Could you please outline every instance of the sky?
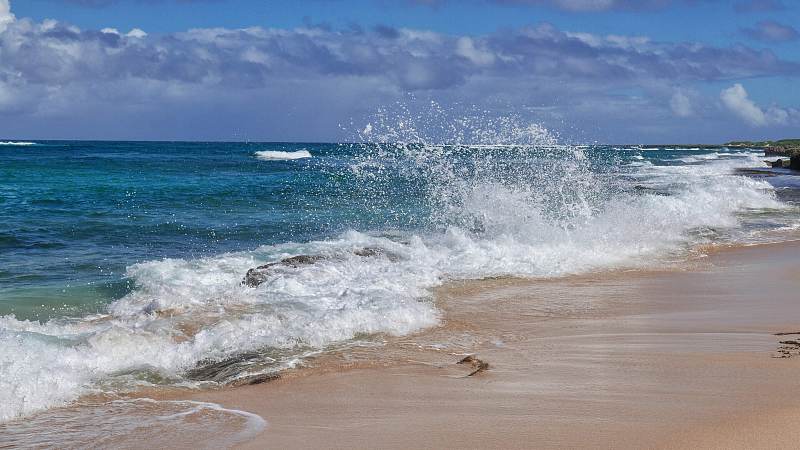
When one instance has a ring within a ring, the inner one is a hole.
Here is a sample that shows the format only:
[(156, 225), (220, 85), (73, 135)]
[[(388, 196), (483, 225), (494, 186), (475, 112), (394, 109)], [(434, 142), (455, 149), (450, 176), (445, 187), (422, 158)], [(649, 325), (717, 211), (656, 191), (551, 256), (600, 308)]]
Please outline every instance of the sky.
[(329, 142), (354, 140), (379, 111), (399, 105), (413, 114), (434, 102), (455, 117), (481, 110), (481, 116), (514, 116), (545, 127), (571, 143), (713, 143), (731, 140), (800, 137), (800, 2), (791, 0), (247, 0), (0, 0), (0, 139), (188, 140)]

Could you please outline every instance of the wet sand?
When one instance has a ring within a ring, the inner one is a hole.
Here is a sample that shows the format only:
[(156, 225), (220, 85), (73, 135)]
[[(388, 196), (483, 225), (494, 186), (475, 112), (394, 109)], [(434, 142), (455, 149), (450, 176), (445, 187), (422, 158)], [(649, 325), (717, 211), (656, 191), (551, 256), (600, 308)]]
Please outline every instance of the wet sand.
[[(536, 282), (511, 279), (453, 283), (437, 291), (437, 302), (444, 313), (442, 326), (410, 337), (388, 340), (384, 347), (351, 350), (312, 363), (316, 368), (299, 370), (279, 380), (260, 385), (195, 393), (189, 397), (259, 414), (269, 423), (262, 433), (241, 448), (759, 448), (795, 448), (800, 437), (800, 357), (777, 358), (779, 341), (796, 336), (774, 336), (776, 332), (800, 331), (800, 242), (716, 250), (711, 256), (693, 261), (688, 269), (657, 272), (625, 272)], [(472, 366), (455, 363), (469, 353), (491, 364), (489, 369), (468, 377)]]

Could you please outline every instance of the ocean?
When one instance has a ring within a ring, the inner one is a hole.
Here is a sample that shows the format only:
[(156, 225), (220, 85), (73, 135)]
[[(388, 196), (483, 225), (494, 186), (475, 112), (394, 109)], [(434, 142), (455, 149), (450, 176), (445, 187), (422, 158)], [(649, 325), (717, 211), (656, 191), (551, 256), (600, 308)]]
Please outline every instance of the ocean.
[[(438, 145), (388, 134), (370, 144), (0, 141), (0, 423), (34, 417), (87, 396), (165, 387), (208, 388), (305, 365), (310, 357), (356, 345), (379, 345), (381, 336), (402, 336), (435, 326), (442, 320), (431, 290), (450, 281), (500, 277), (551, 278), (594, 272), (670, 268), (702, 255), (709, 247), (780, 241), (795, 238), (800, 225), (799, 178), (784, 169), (767, 169), (762, 151), (744, 148), (683, 148), (561, 145), (540, 130), (469, 137), (469, 143)], [(257, 287), (242, 283), (249, 269), (299, 255), (310, 256), (297, 263), (279, 263), (265, 269)]]

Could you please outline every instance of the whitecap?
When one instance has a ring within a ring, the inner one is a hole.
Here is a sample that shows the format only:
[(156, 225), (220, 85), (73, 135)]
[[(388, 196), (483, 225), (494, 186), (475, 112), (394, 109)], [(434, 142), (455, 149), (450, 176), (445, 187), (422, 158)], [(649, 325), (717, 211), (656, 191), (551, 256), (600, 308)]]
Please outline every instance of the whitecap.
[(311, 153), (307, 150), (289, 151), (278, 151), (269, 150), (265, 151), (259, 151), (255, 152), (256, 158), (262, 160), (292, 160), (308, 158), (312, 157)]
[(40, 145), (34, 142), (18, 141), (0, 141), (0, 146), (31, 146)]
[[(365, 146), (364, 154), (354, 159), (350, 175), (361, 179), (355, 187), (379, 193), (383, 174), (399, 166), (407, 179), (423, 185), (432, 211), (428, 229), (387, 235), (352, 231), (312, 242), (269, 245), (251, 251), (228, 253), (203, 258), (151, 260), (128, 266), (126, 273), (135, 289), (109, 306), (105, 314), (75, 319), (54, 319), (45, 323), (22, 321), (12, 316), (0, 317), (0, 421), (27, 415), (55, 405), (64, 405), (87, 393), (109, 386), (135, 387), (147, 383), (199, 385), (186, 375), (201, 362), (228, 359), (244, 352), (257, 353), (265, 362), (244, 368), (249, 374), (295, 366), (306, 357), (370, 335), (406, 335), (440, 323), (440, 313), (432, 300), (433, 289), (446, 281), (504, 276), (547, 278), (603, 270), (650, 267), (686, 254), (692, 245), (709, 243), (704, 230), (735, 229), (741, 225), (741, 213), (754, 209), (784, 208), (767, 182), (735, 175), (735, 168), (765, 164), (757, 157), (709, 158), (690, 165), (659, 165), (639, 160), (623, 174), (640, 177), (646, 189), (631, 193), (591, 170), (584, 152), (557, 144), (537, 127), (533, 132), (508, 133), (523, 144), (499, 147), (498, 153), (512, 155), (508, 159), (446, 146), (421, 144), (418, 134), (404, 139), (415, 144), (391, 148)], [(263, 284), (251, 289), (240, 283), (249, 268), (295, 255), (321, 256), (313, 265), (273, 266)], [(255, 153), (260, 159), (291, 159), (311, 157), (307, 149), (293, 152), (263, 151)], [(368, 257), (357, 249), (378, 249)], [(380, 138), (382, 130), (376, 125), (371, 134)], [(465, 159), (471, 171), (456, 163)], [(475, 134), (491, 144), (490, 136)], [(403, 136), (389, 135), (394, 143)]]

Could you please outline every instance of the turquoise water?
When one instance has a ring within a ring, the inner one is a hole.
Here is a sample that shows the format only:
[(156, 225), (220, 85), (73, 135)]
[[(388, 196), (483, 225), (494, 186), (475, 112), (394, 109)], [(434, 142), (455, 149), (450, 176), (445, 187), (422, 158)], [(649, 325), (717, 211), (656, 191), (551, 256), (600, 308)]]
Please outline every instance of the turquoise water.
[[(593, 271), (646, 268), (681, 262), (701, 245), (783, 240), (798, 228), (797, 178), (787, 171), (766, 169), (762, 154), (750, 149), (649, 149), (611, 146), (573, 147), (540, 142), (520, 144), (490, 141), (487, 145), (109, 142), (41, 142), (0, 146), (0, 420), (12, 419), (69, 402), (90, 391), (155, 384), (195, 383), (194, 369), (215, 361), (236, 360), (235, 370), (214, 382), (226, 382), (239, 376), (301, 365), (305, 356), (380, 334), (401, 335), (439, 324), (440, 317), (430, 289), (450, 280), (506, 276), (549, 278)], [(249, 268), (297, 255), (315, 255), (319, 262), (303, 267), (281, 266), (268, 273), (267, 282), (253, 289), (240, 283)], [(765, 172), (744, 177), (739, 169), (757, 167)]]
[[(160, 258), (192, 258), (289, 241), (305, 241), (331, 235), (351, 227), (358, 228), (369, 222), (371, 217), (357, 217), (351, 210), (352, 202), (342, 166), (348, 164), (348, 146), (317, 144), (173, 143), (100, 142), (43, 142), (36, 146), (0, 147), (0, 270), (0, 313), (45, 319), (54, 314), (79, 314), (102, 309), (102, 305), (127, 293), (129, 287), (124, 278), (125, 268), (133, 263)], [(253, 157), (254, 151), (277, 148), (287, 151), (309, 149), (316, 157), (291, 161), (262, 161)]]

